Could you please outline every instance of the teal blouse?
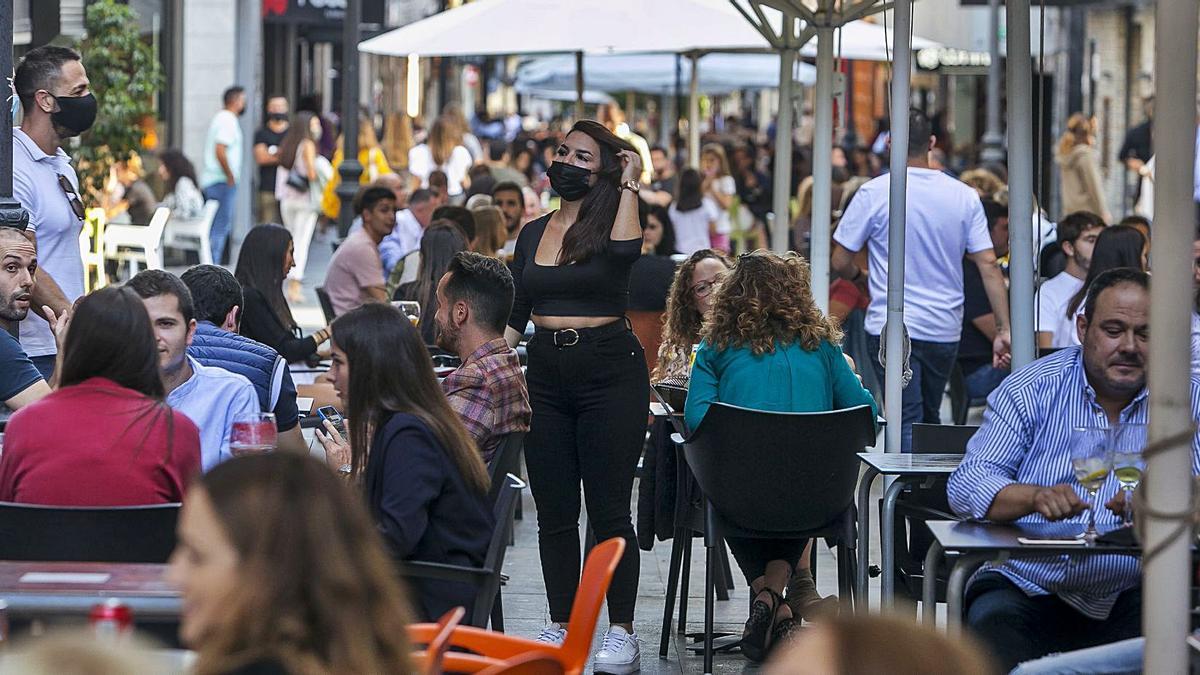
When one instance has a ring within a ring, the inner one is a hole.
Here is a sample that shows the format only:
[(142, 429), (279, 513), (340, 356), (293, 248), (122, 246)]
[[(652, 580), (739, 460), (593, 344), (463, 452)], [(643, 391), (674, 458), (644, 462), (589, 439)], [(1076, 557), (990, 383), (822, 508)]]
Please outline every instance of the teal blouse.
[(846, 362), (839, 347), (824, 340), (815, 351), (805, 350), (798, 342), (783, 344), (777, 341), (773, 352), (755, 355), (748, 346), (716, 350), (706, 342), (701, 343), (693, 365), (685, 408), (685, 419), (688, 429), (696, 430), (712, 402), (721, 402), (753, 409), (782, 412), (820, 412), (870, 404), (874, 415), (878, 415), (877, 404)]

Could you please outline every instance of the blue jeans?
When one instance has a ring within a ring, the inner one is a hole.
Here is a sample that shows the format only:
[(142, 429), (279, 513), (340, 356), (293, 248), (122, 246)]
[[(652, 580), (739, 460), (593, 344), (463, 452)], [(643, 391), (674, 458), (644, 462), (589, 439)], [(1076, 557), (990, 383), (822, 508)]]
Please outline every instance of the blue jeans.
[(963, 378), (967, 397), (974, 400), (986, 399), (995, 388), (1012, 372), (1006, 369), (997, 369), (990, 365), (985, 365), (965, 374)]
[(211, 252), (214, 263), (219, 265), (225, 263), (223, 255), (230, 231), (235, 206), (236, 186), (222, 182), (210, 185), (203, 189), (204, 198), (215, 200), (220, 203), (213, 220), (210, 235)]
[(1024, 663), (1012, 671), (1012, 675), (1134, 675), (1143, 673), (1145, 638), (1133, 638), (1099, 646), (1056, 654)]
[[(912, 379), (902, 393), (902, 452), (911, 453), (912, 424), (917, 423), (941, 424), (940, 408), (951, 369), (957, 356), (958, 342), (939, 343), (913, 339), (910, 360)], [(885, 370), (878, 358), (881, 336), (867, 335), (871, 357), (871, 362), (878, 380), (881, 384), (885, 382)], [(889, 425), (896, 422), (888, 420)]]
[(1019, 664), (1056, 653), (1093, 647), (1136, 637), (1141, 634), (1141, 588), (1135, 588), (1121, 592), (1106, 620), (1096, 620), (1084, 615), (1055, 595), (1028, 596), (999, 573), (986, 572), (979, 575), (968, 587), (966, 600), (965, 621), (970, 630), (989, 650), (1002, 671), (1013, 669)]

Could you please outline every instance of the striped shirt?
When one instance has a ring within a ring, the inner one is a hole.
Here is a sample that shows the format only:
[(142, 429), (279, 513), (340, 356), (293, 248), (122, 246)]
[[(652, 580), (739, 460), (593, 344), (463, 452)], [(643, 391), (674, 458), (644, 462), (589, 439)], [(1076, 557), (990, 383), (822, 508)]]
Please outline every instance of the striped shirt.
[[(1081, 347), (1062, 349), (1012, 374), (990, 395), (982, 426), (969, 443), (964, 461), (949, 479), (948, 498), (956, 514), (983, 521), (997, 494), (1009, 484), (1072, 485), (1083, 500), (1089, 499), (1075, 478), (1070, 459), (1069, 442), (1074, 427), (1108, 427), (1107, 417), (1085, 375)], [(1132, 556), (1061, 556), (1016, 560), (984, 568), (1001, 573), (1029, 596), (1054, 594), (1091, 619), (1106, 619), (1120, 593), (1140, 584), (1140, 561)], [(1102, 506), (1120, 487), (1111, 473), (1097, 495), (1095, 513), (1098, 527), (1118, 525), (1118, 517)], [(1121, 423), (1146, 423), (1148, 410), (1147, 392), (1144, 388), (1120, 414)], [(1191, 406), (1193, 419), (1200, 419), (1200, 381), (1191, 380)], [(1192, 473), (1200, 473), (1200, 434), (1193, 441)], [(1017, 523), (1043, 523), (1047, 520), (1036, 512), (1017, 519)]]

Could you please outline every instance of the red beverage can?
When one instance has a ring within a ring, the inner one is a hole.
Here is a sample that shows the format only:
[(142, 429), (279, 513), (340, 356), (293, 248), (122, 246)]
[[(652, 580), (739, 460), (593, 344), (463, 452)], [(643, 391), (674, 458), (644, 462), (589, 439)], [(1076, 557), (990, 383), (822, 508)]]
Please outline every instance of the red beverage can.
[(132, 632), (133, 626), (133, 613), (130, 607), (117, 599), (110, 599), (103, 603), (94, 605), (89, 614), (89, 624), (96, 637), (103, 640), (116, 640)]

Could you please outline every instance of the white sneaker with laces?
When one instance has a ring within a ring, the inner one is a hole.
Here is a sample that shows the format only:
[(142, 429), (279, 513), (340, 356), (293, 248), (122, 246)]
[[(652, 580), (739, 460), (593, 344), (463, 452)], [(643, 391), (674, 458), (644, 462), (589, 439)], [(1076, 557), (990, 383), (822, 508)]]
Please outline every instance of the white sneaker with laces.
[(553, 623), (543, 628), (536, 641), (551, 644), (557, 646), (561, 646), (565, 640), (567, 631), (558, 623)]
[(606, 673), (614, 675), (624, 675), (640, 671), (640, 641), (636, 633), (631, 634), (618, 626), (611, 626), (604, 636), (600, 649), (596, 654), (594, 669), (596, 673)]

